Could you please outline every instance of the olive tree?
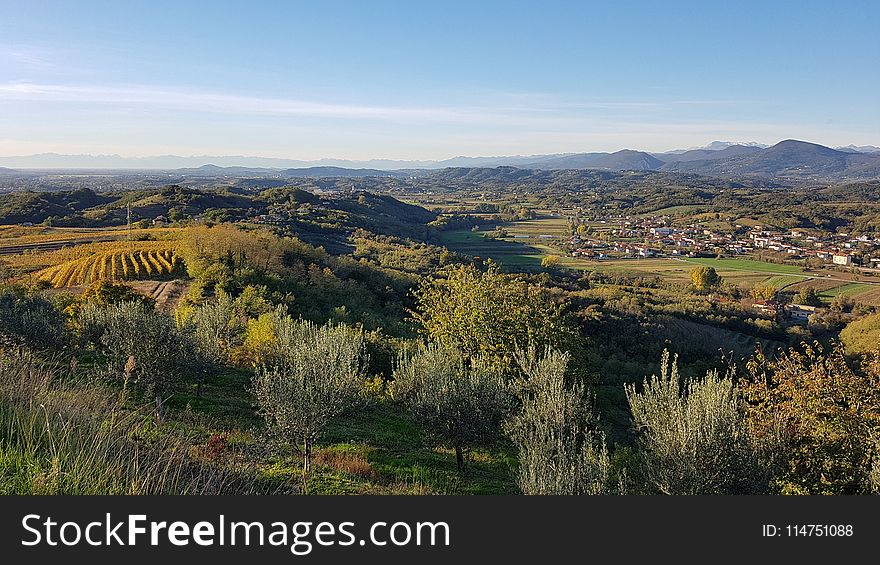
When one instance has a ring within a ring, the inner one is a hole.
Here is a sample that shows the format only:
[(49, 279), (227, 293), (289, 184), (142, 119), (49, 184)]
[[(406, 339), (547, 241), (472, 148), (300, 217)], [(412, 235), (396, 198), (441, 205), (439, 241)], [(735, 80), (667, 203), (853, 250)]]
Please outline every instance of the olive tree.
[(468, 356), (458, 349), (439, 345), (430, 345), (410, 355), (402, 356), (394, 373), (393, 392), (395, 399), (402, 401), (420, 424), (443, 444), (454, 449), (459, 473), (465, 469), (465, 454), (468, 448), (491, 441), (500, 435), (501, 424), (513, 405), (513, 398), (496, 364), (487, 362), (484, 358)]
[(103, 309), (88, 310), (91, 328), (100, 328), (100, 344), (110, 359), (113, 370), (124, 378), (125, 386), (137, 386), (154, 397), (157, 421), (164, 420), (164, 398), (173, 388), (176, 383), (187, 377), (194, 371), (200, 370), (201, 358), (191, 336), (179, 330), (171, 317), (155, 309), (150, 305), (141, 301), (133, 301), (109, 305)]
[(770, 473), (761, 465), (758, 450), (749, 433), (732, 379), (721, 377), (714, 371), (709, 371), (704, 379), (682, 382), (677, 369), (677, 358), (671, 361), (668, 351), (663, 352), (660, 376), (655, 375), (645, 380), (642, 393), (633, 385), (626, 385), (626, 395), (631, 409), (634, 427), (639, 437), (648, 489), (663, 494), (675, 495), (690, 494), (755, 494), (767, 491)]
[(253, 389), (262, 414), (270, 432), (300, 452), (303, 458), (302, 472), (304, 487), (310, 471), (313, 446), (331, 421), (359, 402), (365, 380), (366, 355), (363, 332), (340, 325), (319, 326), (307, 321), (295, 320), (288, 316), (275, 315), (273, 319), (274, 338), (268, 353), (256, 369), (253, 384)]
[(548, 349), (540, 359), (534, 348), (517, 353), (517, 360), (524, 376), (516, 382), (522, 408), (505, 423), (505, 432), (518, 448), (519, 456), (518, 486), (524, 495), (568, 495), (603, 494), (609, 491), (609, 461), (603, 435), (595, 430), (596, 418), (583, 385), (566, 386), (566, 369), (569, 362), (569, 354)]
[(225, 293), (219, 293), (215, 300), (205, 302), (192, 310), (187, 323), (192, 326), (194, 335), (199, 346), (210, 359), (217, 363), (228, 361), (229, 353), (238, 342), (243, 331), (243, 325), (235, 310), (233, 300)]
[(22, 345), (26, 345), (42, 348), (63, 345), (65, 337), (64, 326), (64, 317), (49, 301), (37, 296), (32, 296), (7, 288), (0, 290), (0, 338)]

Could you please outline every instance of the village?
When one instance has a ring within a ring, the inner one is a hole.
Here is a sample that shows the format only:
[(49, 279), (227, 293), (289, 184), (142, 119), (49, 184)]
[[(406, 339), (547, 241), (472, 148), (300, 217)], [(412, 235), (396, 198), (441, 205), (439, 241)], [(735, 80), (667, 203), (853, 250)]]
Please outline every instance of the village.
[(824, 233), (801, 230), (780, 231), (759, 225), (749, 226), (735, 223), (733, 232), (713, 229), (697, 223), (677, 227), (670, 216), (636, 218), (619, 215), (587, 222), (573, 221), (573, 233), (566, 244), (572, 256), (595, 259), (668, 257), (733, 256), (762, 253), (764, 259), (781, 263), (795, 262), (812, 267), (827, 266), (856, 269), (867, 274), (880, 273), (880, 238), (844, 233)]

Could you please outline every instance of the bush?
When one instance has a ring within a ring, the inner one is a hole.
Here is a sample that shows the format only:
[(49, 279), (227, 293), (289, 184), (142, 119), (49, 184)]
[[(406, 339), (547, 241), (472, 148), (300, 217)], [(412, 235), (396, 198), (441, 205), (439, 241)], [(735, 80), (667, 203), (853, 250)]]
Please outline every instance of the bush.
[(546, 288), (529, 284), (522, 280), (500, 273), (494, 265), (486, 272), (481, 272), (471, 266), (456, 266), (448, 270), (446, 277), (424, 281), (415, 293), (416, 309), (413, 315), (430, 341), (460, 349), (468, 356), (483, 355), (506, 367), (512, 365), (517, 344), (535, 343), (540, 347), (554, 346), (561, 349), (572, 341), (573, 332), (564, 319), (562, 306), (555, 301)]
[(65, 340), (65, 322), (63, 314), (56, 309), (52, 303), (40, 297), (32, 296), (10, 289), (2, 289), (0, 293), (0, 336), (17, 344), (42, 348), (46, 348), (63, 344)]
[(677, 495), (700, 494), (757, 494), (765, 491), (769, 480), (768, 472), (761, 466), (758, 453), (748, 432), (732, 380), (720, 377), (713, 370), (703, 379), (681, 383), (677, 367), (677, 359), (670, 362), (668, 351), (664, 351), (661, 362), (661, 374), (645, 380), (643, 392), (637, 392), (635, 385), (624, 385), (643, 455), (644, 471), (649, 490), (662, 494)]
[(778, 434), (783, 460), (773, 480), (773, 490), (786, 494), (867, 494), (871, 489), (871, 466), (878, 453), (876, 438), (880, 436), (880, 356), (865, 356), (858, 367), (851, 367), (841, 346), (826, 352), (818, 345), (804, 346), (803, 351), (793, 350), (773, 360), (758, 358), (749, 363), (749, 376), (740, 383), (747, 402), (748, 421), (756, 437), (774, 439)]
[(595, 430), (595, 417), (582, 385), (566, 387), (565, 376), (569, 355), (549, 349), (540, 360), (533, 348), (525, 352), (519, 352), (518, 359), (525, 377), (520, 380), (518, 386), (522, 408), (505, 425), (505, 430), (519, 450), (519, 467), (517, 483), (522, 493), (528, 495), (575, 495), (608, 493), (609, 460), (602, 435)]

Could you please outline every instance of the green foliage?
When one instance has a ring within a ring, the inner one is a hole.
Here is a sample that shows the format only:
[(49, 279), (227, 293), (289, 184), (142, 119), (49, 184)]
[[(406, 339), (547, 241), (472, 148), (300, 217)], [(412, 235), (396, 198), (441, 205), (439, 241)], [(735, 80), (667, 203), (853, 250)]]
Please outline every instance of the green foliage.
[(272, 317), (274, 339), (255, 371), (253, 387), (260, 409), (269, 430), (275, 437), (302, 453), (304, 486), (310, 472), (313, 447), (331, 421), (358, 403), (361, 398), (366, 376), (365, 369), (366, 364), (363, 333), (344, 326), (318, 325), (277, 314)]
[(64, 324), (64, 317), (49, 301), (41, 297), (29, 295), (21, 289), (8, 287), (0, 289), (0, 337), (16, 343), (43, 348), (62, 346), (65, 340)]
[(561, 349), (568, 345), (572, 334), (564, 319), (563, 308), (544, 288), (532, 285), (520, 279), (500, 273), (495, 265), (490, 265), (489, 271), (482, 272), (471, 266), (456, 266), (447, 271), (444, 278), (436, 278), (424, 281), (415, 292), (416, 309), (412, 314), (430, 341), (461, 349), (468, 356), (483, 355), (499, 361), (506, 367), (512, 366), (514, 352), (517, 346), (532, 343), (541, 348), (552, 347)]
[(454, 449), (459, 472), (464, 470), (466, 450), (490, 442), (498, 438), (502, 421), (510, 413), (513, 399), (497, 368), (483, 358), (471, 358), (459, 349), (434, 344), (411, 355), (402, 355), (394, 375), (393, 396), (407, 406), (417, 421), (444, 445)]
[(797, 303), (805, 305), (817, 307), (822, 306), (823, 303), (819, 294), (815, 288), (811, 286), (807, 286), (800, 290), (797, 296)]
[(856, 320), (849, 323), (840, 333), (840, 340), (845, 345), (847, 352), (852, 354), (863, 353), (880, 350), (880, 313), (876, 313)]
[(154, 303), (151, 299), (143, 295), (136, 292), (132, 287), (122, 283), (116, 283), (106, 279), (101, 279), (90, 285), (86, 288), (81, 296), (81, 302), (92, 302), (100, 306), (105, 306), (122, 302), (141, 301), (150, 304)]
[(539, 359), (534, 347), (525, 352), (519, 352), (517, 357), (524, 374), (517, 384), (522, 408), (505, 423), (505, 431), (518, 448), (519, 469), (517, 483), (522, 493), (528, 495), (567, 495), (604, 494), (609, 492), (609, 459), (602, 434), (595, 430), (596, 418), (582, 385), (566, 387), (565, 376), (569, 355), (548, 349), (543, 357)]
[(775, 491), (786, 494), (864, 494), (870, 492), (872, 463), (878, 453), (876, 439), (880, 433), (880, 357), (863, 357), (860, 370), (856, 370), (847, 363), (843, 350), (839, 347), (827, 352), (818, 346), (804, 346), (804, 352), (793, 350), (773, 360), (758, 357), (750, 363), (748, 379), (740, 383), (747, 402), (749, 423), (756, 437), (780, 442), (784, 457), (773, 481)]
[(162, 421), (164, 417), (163, 403), (165, 395), (172, 391), (177, 383), (204, 371), (205, 361), (191, 335), (180, 330), (171, 317), (142, 302), (138, 301), (113, 304), (103, 308), (91, 305), (83, 309), (83, 318), (88, 321), (80, 326), (93, 338), (100, 333), (100, 348), (110, 361), (110, 370), (113, 377), (123, 381), (125, 386), (132, 385), (155, 397), (157, 420)]
[(766, 490), (769, 476), (761, 464), (758, 451), (748, 432), (732, 380), (720, 377), (714, 372), (709, 372), (704, 379), (681, 382), (678, 372), (677, 359), (670, 361), (668, 352), (664, 352), (661, 362), (661, 374), (645, 380), (642, 393), (633, 385), (624, 385), (632, 413), (634, 426), (638, 433), (644, 462), (643, 473), (648, 482), (648, 489), (656, 493), (672, 495), (716, 494), (759, 494)]

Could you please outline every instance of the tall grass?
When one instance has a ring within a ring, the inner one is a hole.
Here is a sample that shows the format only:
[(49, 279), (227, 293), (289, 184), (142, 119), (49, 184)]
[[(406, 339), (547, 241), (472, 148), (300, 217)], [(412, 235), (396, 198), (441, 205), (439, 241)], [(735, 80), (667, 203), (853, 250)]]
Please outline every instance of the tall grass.
[(71, 370), (39, 360), (32, 353), (0, 351), (0, 494), (203, 494), (248, 493), (256, 491), (250, 483), (228, 468), (192, 457), (186, 444), (171, 437), (145, 433), (145, 426), (150, 426), (150, 411), (126, 410), (117, 394), (97, 385), (80, 384), (73, 386), (61, 383)]

